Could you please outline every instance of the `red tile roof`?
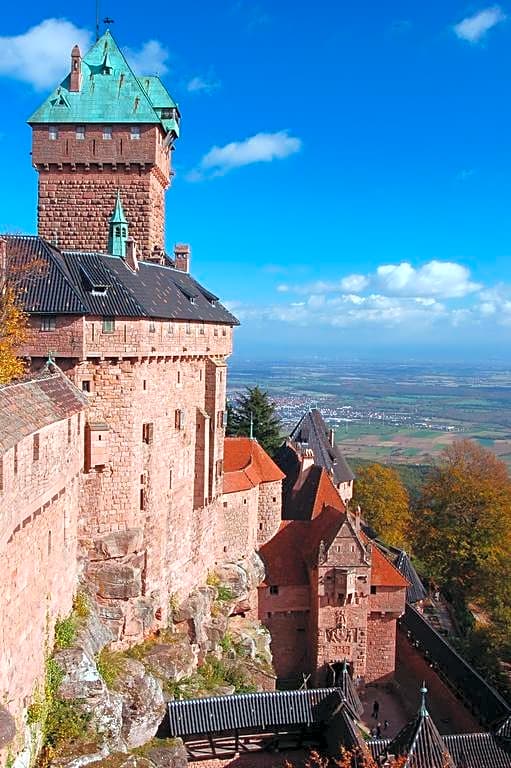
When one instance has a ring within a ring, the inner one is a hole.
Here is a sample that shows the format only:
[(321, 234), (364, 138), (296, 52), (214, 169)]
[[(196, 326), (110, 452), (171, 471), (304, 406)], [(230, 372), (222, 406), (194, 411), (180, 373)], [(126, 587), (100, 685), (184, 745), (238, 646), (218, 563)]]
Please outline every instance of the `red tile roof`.
[(256, 440), (245, 437), (231, 437), (225, 439), (224, 448), (224, 493), (233, 493), (250, 489), (262, 483), (283, 480), (285, 475), (273, 461)]
[[(398, 587), (407, 588), (409, 583), (393, 564), (389, 561), (376, 545), (372, 545), (372, 553), (371, 586), (377, 586)], [(361, 531), (361, 537), (365, 544), (369, 543), (370, 539)]]
[(307, 585), (309, 582), (307, 570), (302, 552), (302, 547), (304, 542), (310, 534), (310, 523), (306, 521), (283, 521), (278, 531), (272, 539), (261, 547), (259, 552), (265, 564), (266, 570), (266, 584), (274, 584), (283, 586), (292, 585)]

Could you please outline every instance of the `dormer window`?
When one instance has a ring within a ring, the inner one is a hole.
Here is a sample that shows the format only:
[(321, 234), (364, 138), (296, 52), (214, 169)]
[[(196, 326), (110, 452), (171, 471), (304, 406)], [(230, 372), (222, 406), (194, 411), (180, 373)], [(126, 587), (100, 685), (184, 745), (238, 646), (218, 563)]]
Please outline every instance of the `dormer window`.
[(49, 126), (48, 129), (48, 136), (49, 140), (54, 141), (58, 139), (58, 128), (55, 126)]
[(75, 131), (75, 138), (78, 140), (84, 140), (85, 138), (85, 126), (83, 125), (77, 125)]
[(133, 126), (132, 125), (130, 134), (131, 140), (140, 140), (140, 127), (138, 126)]

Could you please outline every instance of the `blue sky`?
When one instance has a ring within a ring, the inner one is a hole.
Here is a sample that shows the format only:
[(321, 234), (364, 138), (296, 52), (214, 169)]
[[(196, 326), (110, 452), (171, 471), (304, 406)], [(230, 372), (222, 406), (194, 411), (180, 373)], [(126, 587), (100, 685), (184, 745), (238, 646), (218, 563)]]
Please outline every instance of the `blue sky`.
[[(292, 355), (451, 357), (457, 359), (508, 357), (511, 326), (511, 124), (509, 52), (511, 41), (511, 5), (444, 0), (369, 0), (362, 2), (318, 0), (313, 4), (288, 0), (192, 0), (176, 5), (154, 0), (142, 15), (140, 3), (102, 2), (101, 14), (113, 17), (112, 32), (138, 69), (161, 74), (182, 111), (182, 133), (174, 154), (176, 176), (167, 197), (167, 244), (191, 242), (193, 273), (227, 302), (243, 321), (236, 340), (239, 354), (284, 357)], [(30, 132), (24, 120), (67, 71), (70, 48), (76, 39), (85, 47), (94, 27), (94, 3), (38, 3), (28, 0), (20, 14), (14, 3), (4, 9), (0, 50), (0, 85), (3, 103), (1, 137), (5, 183), (1, 186), (0, 231), (35, 232), (36, 176), (30, 165)]]

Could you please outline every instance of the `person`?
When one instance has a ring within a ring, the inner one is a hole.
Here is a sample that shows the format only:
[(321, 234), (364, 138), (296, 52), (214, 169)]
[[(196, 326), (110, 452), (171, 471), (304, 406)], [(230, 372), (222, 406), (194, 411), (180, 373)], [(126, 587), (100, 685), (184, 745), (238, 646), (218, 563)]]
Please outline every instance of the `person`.
[(381, 723), (378, 722), (376, 729), (376, 738), (380, 739), (381, 737)]
[(388, 728), (389, 726), (389, 722), (386, 718), (384, 721), (384, 730), (385, 732)]
[(378, 700), (375, 700), (373, 704), (372, 718), (376, 719), (378, 718), (379, 710), (379, 704)]
[(370, 734), (371, 732), (371, 737), (376, 738), (377, 729), (374, 725), (371, 729)]

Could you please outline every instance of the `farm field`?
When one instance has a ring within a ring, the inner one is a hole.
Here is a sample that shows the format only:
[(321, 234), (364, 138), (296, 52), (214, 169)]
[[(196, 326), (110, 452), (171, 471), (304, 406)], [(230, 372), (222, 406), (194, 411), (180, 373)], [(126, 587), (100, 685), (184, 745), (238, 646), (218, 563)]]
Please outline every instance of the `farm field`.
[(488, 366), (453, 366), (411, 363), (391, 364), (356, 362), (249, 363), (235, 360), (231, 368), (229, 391), (230, 398), (246, 386), (258, 385), (269, 392), (276, 404), (286, 432), (290, 430), (308, 407), (319, 407), (329, 425), (335, 428), (337, 441), (342, 443), (347, 457), (391, 463), (430, 464), (452, 442), (461, 438), (472, 438), (493, 451), (511, 467), (511, 368), (495, 364)]

